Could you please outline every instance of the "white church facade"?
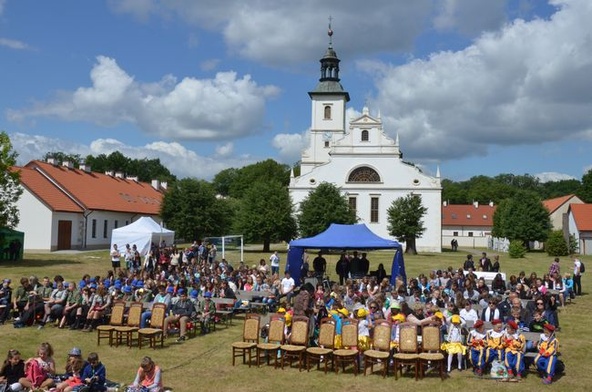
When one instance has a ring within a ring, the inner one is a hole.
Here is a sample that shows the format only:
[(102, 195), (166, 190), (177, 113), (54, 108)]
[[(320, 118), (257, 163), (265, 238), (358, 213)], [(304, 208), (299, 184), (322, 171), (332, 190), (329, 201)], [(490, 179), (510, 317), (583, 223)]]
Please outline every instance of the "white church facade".
[(302, 152), (300, 177), (291, 176), (289, 190), (296, 207), (322, 182), (331, 183), (339, 187), (355, 211), (359, 223), (364, 223), (377, 235), (392, 239), (388, 232), (388, 209), (396, 199), (412, 194), (421, 196), (423, 206), (428, 209), (423, 221), (426, 228), (422, 237), (416, 240), (416, 249), (421, 252), (442, 252), (442, 214), (441, 187), (439, 171), (435, 177), (427, 175), (411, 163), (403, 161), (398, 138), (394, 140), (384, 133), (380, 115), (371, 116), (368, 108), (364, 107), (361, 116), (346, 122), (346, 104), (349, 100), (349, 95), (340, 84), (339, 73), (339, 60), (331, 44), (321, 61), (321, 77), (315, 89), (309, 93), (312, 103), (312, 114), (309, 147)]

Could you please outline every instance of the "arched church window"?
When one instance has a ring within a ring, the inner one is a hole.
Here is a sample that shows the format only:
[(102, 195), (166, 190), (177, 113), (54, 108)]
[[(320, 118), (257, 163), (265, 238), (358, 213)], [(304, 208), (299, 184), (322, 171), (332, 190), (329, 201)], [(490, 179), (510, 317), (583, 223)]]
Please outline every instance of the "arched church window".
[(369, 167), (359, 167), (352, 171), (349, 175), (348, 182), (380, 182), (381, 180), (379, 174), (373, 169)]
[(361, 135), (361, 141), (369, 141), (369, 131), (367, 130), (362, 130)]
[(330, 120), (331, 118), (331, 106), (328, 106), (328, 105), (324, 107), (324, 119), (326, 120)]

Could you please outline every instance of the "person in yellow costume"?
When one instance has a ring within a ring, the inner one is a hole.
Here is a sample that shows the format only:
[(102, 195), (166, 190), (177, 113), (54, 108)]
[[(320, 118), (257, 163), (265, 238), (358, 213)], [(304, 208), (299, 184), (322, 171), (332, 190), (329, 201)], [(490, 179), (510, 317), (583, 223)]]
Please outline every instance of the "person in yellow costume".
[(525, 368), (524, 357), (524, 352), (526, 341), (524, 335), (519, 332), (517, 323), (513, 320), (509, 320), (506, 324), (506, 338), (505, 361), (506, 368), (508, 369), (508, 375), (511, 377), (516, 377), (517, 379), (521, 379)]
[(485, 354), (486, 361), (486, 365), (490, 364), (495, 360), (504, 361), (505, 345), (505, 333), (503, 330), (503, 325), (501, 319), (495, 319), (492, 321), (493, 329), (487, 331), (487, 335), (486, 342), (487, 344)]
[(461, 327), (461, 319), (459, 315), (455, 314), (450, 319), (450, 323), (448, 327), (446, 342), (442, 344), (442, 349), (448, 353), (448, 366), (447, 370), (450, 374), (453, 359), (455, 355), (457, 356), (458, 370), (462, 371), (463, 358), (467, 351), (467, 347), (463, 343), (463, 339)]
[(368, 316), (370, 312), (365, 308), (359, 308), (355, 314), (358, 320), (358, 350), (362, 353), (367, 350), (371, 348), (370, 330), (372, 327), (372, 323)]
[(559, 342), (555, 335), (555, 328), (552, 324), (548, 323), (544, 325), (543, 334), (541, 334), (541, 338), (538, 344), (539, 353), (536, 357), (534, 361), (539, 372), (542, 373), (544, 384), (551, 384), (553, 376), (554, 376), (557, 363), (557, 355), (559, 348)]

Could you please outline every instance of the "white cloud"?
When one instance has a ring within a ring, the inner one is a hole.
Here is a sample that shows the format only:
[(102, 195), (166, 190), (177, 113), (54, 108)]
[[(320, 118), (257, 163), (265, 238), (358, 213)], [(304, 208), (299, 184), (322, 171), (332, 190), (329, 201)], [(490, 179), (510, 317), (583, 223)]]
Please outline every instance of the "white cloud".
[[(257, 162), (255, 158), (247, 155), (237, 156), (230, 155), (226, 156), (217, 155), (211, 157), (201, 156), (177, 142), (156, 141), (142, 146), (136, 146), (128, 145), (116, 139), (111, 138), (94, 140), (88, 145), (37, 135), (29, 135), (21, 133), (12, 133), (10, 137), (14, 150), (19, 154), (18, 164), (23, 165), (32, 160), (41, 158), (48, 152), (62, 152), (66, 154), (78, 154), (82, 157), (89, 155), (110, 154), (116, 150), (132, 159), (160, 159), (161, 164), (166, 167), (179, 178), (193, 177), (211, 180), (219, 171), (232, 167), (240, 167)], [(127, 173), (131, 176), (136, 173)]]
[(228, 157), (232, 155), (234, 150), (234, 145), (231, 141), (227, 143), (216, 147), (216, 155), (220, 157)]
[(540, 182), (544, 183), (549, 182), (553, 182), (565, 180), (571, 180), (576, 179), (576, 178), (570, 175), (562, 173), (552, 172), (540, 172), (542, 173), (535, 174), (534, 177), (536, 177)]
[(592, 138), (592, 118), (589, 114), (592, 97), (592, 81), (589, 77), (592, 70), (592, 25), (586, 22), (592, 18), (592, 2), (584, 0), (558, 0), (554, 2), (562, 8), (548, 20), (538, 19), (528, 22), (519, 19), (496, 32), (482, 34), (472, 45), (461, 51), (436, 53), (425, 59), (417, 59), (401, 66), (369, 61), (357, 63), (359, 67), (367, 70), (370, 75), (379, 75), (375, 82), (378, 94), (370, 106), (381, 108), (387, 132), (400, 134), (403, 153), (413, 159), (452, 159), (485, 153), (490, 144), (507, 145), (535, 144), (564, 139)]
[[(151, 16), (169, 19), (172, 14), (189, 24), (215, 31), (222, 30), (226, 43), (232, 51), (248, 59), (272, 65), (292, 65), (296, 62), (307, 62), (328, 44), (325, 34), (329, 15), (333, 17), (334, 40), (342, 56), (348, 54), (364, 54), (382, 52), (409, 52), (425, 26), (436, 23), (447, 24), (448, 28), (471, 34), (484, 29), (498, 28), (504, 20), (503, 11), (504, 1), (478, 0), (447, 0), (450, 5), (441, 9), (438, 2), (427, 0), (374, 0), (370, 6), (363, 9), (363, 17), (360, 16), (360, 2), (356, 0), (303, 0), (299, 1), (275, 0), (272, 7), (269, 2), (260, 1), (178, 0), (171, 2), (164, 2), (132, 0), (118, 0), (112, 8), (119, 13), (129, 14), (138, 19), (145, 20)], [(310, 39), (293, 39), (306, 36), (318, 38)]]
[[(7, 48), (21, 50), (30, 49), (29, 45), (21, 41), (10, 39), (0, 37), (0, 46), (9, 47)], [(2, 4), (0, 4), (0, 13), (1, 15), (1, 10)]]
[(235, 72), (220, 72), (212, 79), (185, 78), (179, 82), (172, 76), (168, 75), (157, 83), (144, 83), (137, 81), (118, 66), (114, 59), (99, 55), (91, 73), (92, 87), (79, 87), (75, 92), (61, 92), (51, 101), (37, 104), (30, 108), (7, 111), (8, 117), (11, 121), (20, 121), (34, 117), (54, 117), (68, 121), (86, 121), (105, 126), (126, 123), (134, 124), (141, 130), (152, 135), (168, 139), (197, 140), (226, 140), (256, 133), (262, 128), (266, 101), (279, 93), (279, 89), (274, 86), (258, 86), (248, 74), (239, 79)]
[(309, 135), (308, 130), (304, 132), (299, 134), (288, 134), (282, 133), (275, 135), (272, 141), (273, 147), (277, 149), (279, 155), (282, 159), (282, 161), (291, 164), (299, 160), (301, 157), (302, 150), (309, 146)]

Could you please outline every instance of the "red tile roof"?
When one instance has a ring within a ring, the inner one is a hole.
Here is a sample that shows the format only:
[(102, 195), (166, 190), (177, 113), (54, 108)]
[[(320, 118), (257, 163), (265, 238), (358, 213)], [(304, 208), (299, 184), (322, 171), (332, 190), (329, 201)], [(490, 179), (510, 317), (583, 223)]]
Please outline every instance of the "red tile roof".
[(592, 204), (571, 204), (570, 207), (572, 213), (578, 230), (581, 231), (592, 231)]
[(543, 201), (543, 205), (548, 209), (550, 213), (552, 213), (567, 202), (572, 198), (577, 196), (572, 194), (560, 197), (546, 200)]
[[(89, 210), (98, 210), (135, 213), (142, 214), (159, 215), (163, 192), (155, 190), (150, 184), (112, 176), (54, 165), (40, 161), (31, 161), (25, 167), (23, 171), (27, 170), (36, 171), (40, 177), (46, 177), (46, 182), (53, 183), (56, 189), (63, 189), (62, 194), (59, 198), (74, 200)], [(23, 184), (30, 188), (27, 181), (31, 181), (35, 184), (40, 183), (39, 177), (31, 175), (22, 180)], [(36, 195), (51, 205), (42, 195), (38, 189)], [(67, 203), (62, 199), (59, 203)], [(57, 199), (53, 203), (58, 203)]]
[(29, 168), (24, 167), (22, 168), (12, 168), (20, 170), (20, 176), (21, 184), (26, 188), (42, 202), (52, 210), (58, 212), (70, 212), (81, 213), (83, 212), (83, 208), (68, 197), (44, 176), (37, 171)]
[(497, 206), (481, 205), (476, 206), (472, 204), (470, 205), (446, 205), (442, 207), (442, 226), (479, 226), (477, 227), (486, 226), (493, 227), (493, 215)]

